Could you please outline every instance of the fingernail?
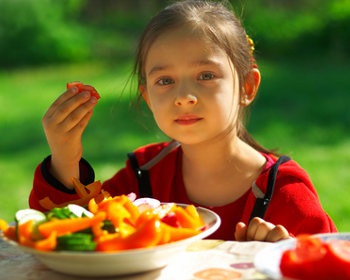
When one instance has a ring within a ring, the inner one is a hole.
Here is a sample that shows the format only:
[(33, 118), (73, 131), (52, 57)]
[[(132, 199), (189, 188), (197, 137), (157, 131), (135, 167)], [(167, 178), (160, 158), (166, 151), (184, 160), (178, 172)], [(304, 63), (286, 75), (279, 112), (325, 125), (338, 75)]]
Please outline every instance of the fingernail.
[(91, 101), (89, 102), (93, 104), (97, 103), (97, 98), (93, 96), (92, 96), (89, 101)]

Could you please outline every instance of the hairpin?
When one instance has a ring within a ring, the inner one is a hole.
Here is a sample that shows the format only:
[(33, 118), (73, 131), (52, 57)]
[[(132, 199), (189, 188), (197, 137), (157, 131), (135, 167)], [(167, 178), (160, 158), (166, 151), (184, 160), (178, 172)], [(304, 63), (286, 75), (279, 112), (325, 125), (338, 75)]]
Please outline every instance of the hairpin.
[(252, 40), (247, 34), (246, 36), (247, 40), (250, 47), (250, 51), (251, 55), (253, 54), (255, 49), (254, 44), (253, 38)]

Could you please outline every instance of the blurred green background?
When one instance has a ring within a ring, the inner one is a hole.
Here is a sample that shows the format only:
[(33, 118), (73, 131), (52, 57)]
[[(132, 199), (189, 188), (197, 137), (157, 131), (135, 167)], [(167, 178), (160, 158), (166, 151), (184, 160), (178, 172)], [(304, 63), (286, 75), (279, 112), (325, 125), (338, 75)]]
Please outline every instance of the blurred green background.
[[(145, 106), (135, 107), (136, 91), (129, 81), (136, 42), (143, 28), (153, 14), (169, 2), (157, 0), (130, 0), (126, 1), (98, 0), (0, 0), (0, 175), (0, 217), (11, 222), (15, 211), (28, 206), (27, 201), (32, 183), (33, 172), (37, 165), (49, 152), (41, 125), (41, 118), (49, 106), (64, 89), (67, 82), (77, 80), (95, 86), (102, 96), (84, 136), (84, 155), (95, 168), (96, 179), (104, 180), (113, 175), (124, 163), (127, 153), (140, 145), (165, 139), (155, 126)], [(248, 127), (252, 135), (268, 148), (278, 148), (279, 152), (290, 155), (306, 169), (314, 183), (324, 207), (334, 220), (341, 231), (350, 231), (350, 206), (347, 192), (350, 186), (350, 116), (349, 111), (350, 63), (350, 2), (346, 0), (249, 0), (231, 0), (232, 4), (247, 30), (256, 43), (256, 56), (262, 75), (262, 82), (259, 94), (251, 109)]]

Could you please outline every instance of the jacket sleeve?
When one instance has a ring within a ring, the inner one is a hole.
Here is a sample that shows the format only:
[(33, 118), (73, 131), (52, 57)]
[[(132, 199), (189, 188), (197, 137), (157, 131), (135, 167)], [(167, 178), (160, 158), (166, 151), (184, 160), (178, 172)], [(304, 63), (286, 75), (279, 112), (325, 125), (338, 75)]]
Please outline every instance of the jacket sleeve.
[[(60, 204), (69, 201), (74, 200), (79, 198), (75, 191), (67, 189), (66, 187), (50, 174), (49, 170), (51, 157), (49, 155), (42, 163), (37, 166), (34, 173), (33, 187), (30, 193), (29, 198), (29, 206), (34, 209), (42, 211), (47, 211), (40, 205), (39, 201), (44, 198), (47, 197), (56, 204)], [(89, 163), (85, 160), (81, 158), (80, 165), (81, 182), (86, 185), (94, 181), (94, 172), (92, 168)]]
[(281, 178), (276, 186), (275, 192), (270, 205), (266, 213), (266, 220), (267, 220), (275, 224), (280, 224), (286, 227), (288, 231), (295, 236), (301, 234), (310, 234), (336, 232), (336, 228), (333, 222), (324, 210), (318, 197), (315, 190), (297, 178), (287, 178)]
[[(35, 171), (33, 185), (29, 198), (29, 207), (41, 211), (48, 211), (41, 206), (39, 201), (44, 198), (47, 197), (56, 204), (60, 204), (79, 199), (79, 197), (74, 190), (69, 190), (50, 174), (49, 170), (50, 164), (50, 157), (47, 157), (42, 163), (38, 165)], [(128, 194), (133, 191), (138, 196), (138, 189), (137, 180), (129, 162), (127, 160), (125, 167), (120, 170), (110, 179), (103, 182), (102, 189), (107, 192), (112, 196), (124, 194)], [(80, 162), (80, 180), (85, 186), (95, 181), (94, 171), (90, 165), (86, 160), (82, 159)]]

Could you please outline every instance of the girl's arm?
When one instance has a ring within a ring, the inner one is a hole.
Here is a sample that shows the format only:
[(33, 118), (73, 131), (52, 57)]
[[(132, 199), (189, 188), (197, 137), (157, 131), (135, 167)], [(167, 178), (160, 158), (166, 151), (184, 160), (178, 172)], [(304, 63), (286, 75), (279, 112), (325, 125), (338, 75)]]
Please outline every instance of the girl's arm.
[(50, 171), (52, 175), (66, 187), (69, 189), (73, 189), (70, 177), (80, 178), (79, 169), (79, 162), (82, 156), (82, 145), (81, 141), (82, 135), (92, 115), (92, 108), (96, 105), (97, 101), (96, 97), (92, 96), (90, 92), (84, 91), (78, 94), (78, 87), (72, 87), (61, 95), (57, 99), (50, 107), (42, 119), (43, 128), (51, 151), (51, 156)]

